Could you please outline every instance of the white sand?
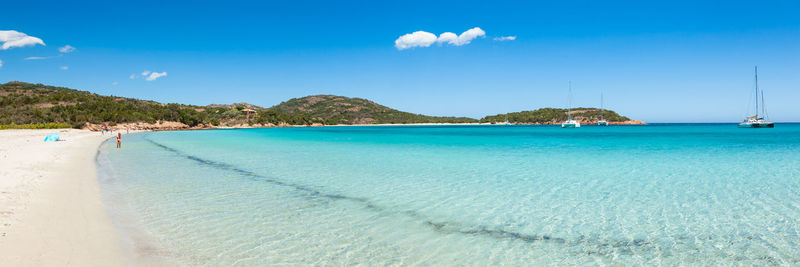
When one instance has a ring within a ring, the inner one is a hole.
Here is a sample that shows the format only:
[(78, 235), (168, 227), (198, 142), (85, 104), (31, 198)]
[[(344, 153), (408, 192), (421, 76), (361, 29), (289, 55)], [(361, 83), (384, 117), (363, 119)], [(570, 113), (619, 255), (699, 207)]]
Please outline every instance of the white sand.
[[(112, 223), (102, 200), (94, 159), (99, 145), (111, 135), (87, 130), (0, 130), (0, 266), (118, 266), (128, 263), (116, 230)], [(65, 141), (43, 143), (44, 136), (57, 131)]]

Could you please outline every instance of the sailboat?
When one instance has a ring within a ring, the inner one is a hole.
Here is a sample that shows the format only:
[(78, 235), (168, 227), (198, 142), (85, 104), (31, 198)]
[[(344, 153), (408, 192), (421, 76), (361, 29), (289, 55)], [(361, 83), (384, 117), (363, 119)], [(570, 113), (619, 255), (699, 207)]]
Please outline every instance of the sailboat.
[(762, 111), (759, 115), (759, 91), (757, 69), (757, 65), (755, 68), (755, 115), (746, 117), (744, 121), (738, 124), (738, 128), (774, 128), (774, 123), (766, 121), (766, 110), (764, 106), (763, 89), (761, 92), (761, 105)]
[(569, 87), (569, 91), (568, 112), (568, 120), (561, 124), (562, 128), (576, 128), (580, 127), (580, 123), (572, 119), (571, 114), (571, 96), (572, 98), (571, 89), (571, 82), (570, 80)]
[(601, 120), (596, 123), (597, 126), (608, 126), (608, 122), (604, 119), (604, 115), (603, 100), (603, 95), (601, 91)]

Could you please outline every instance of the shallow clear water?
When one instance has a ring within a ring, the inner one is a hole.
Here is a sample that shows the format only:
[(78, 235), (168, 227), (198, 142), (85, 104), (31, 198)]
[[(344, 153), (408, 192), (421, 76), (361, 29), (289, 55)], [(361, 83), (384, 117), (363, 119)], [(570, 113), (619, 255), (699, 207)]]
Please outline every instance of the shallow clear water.
[(335, 265), (522, 265), (627, 264), (800, 265), (800, 124), (779, 124), (773, 129), (739, 129), (733, 124), (689, 125), (663, 125), (566, 129), (542, 126), (364, 127), (276, 128), (143, 133), (126, 136), (121, 151), (105, 144), (98, 157), (103, 190), (119, 223), (137, 233), (133, 247), (138, 254), (153, 254), (184, 265), (330, 264)]

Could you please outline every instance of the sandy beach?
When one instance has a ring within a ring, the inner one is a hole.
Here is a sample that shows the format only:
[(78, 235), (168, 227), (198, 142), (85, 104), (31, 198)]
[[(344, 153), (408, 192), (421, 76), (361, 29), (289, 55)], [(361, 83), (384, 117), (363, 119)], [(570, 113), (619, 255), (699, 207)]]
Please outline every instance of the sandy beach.
[[(0, 265), (9, 266), (115, 266), (124, 265), (126, 261), (116, 230), (109, 216), (101, 196), (94, 159), (98, 146), (111, 135), (86, 130), (61, 129), (57, 130), (0, 130), (0, 252)], [(64, 141), (44, 143), (43, 139), (47, 134), (58, 132)]]

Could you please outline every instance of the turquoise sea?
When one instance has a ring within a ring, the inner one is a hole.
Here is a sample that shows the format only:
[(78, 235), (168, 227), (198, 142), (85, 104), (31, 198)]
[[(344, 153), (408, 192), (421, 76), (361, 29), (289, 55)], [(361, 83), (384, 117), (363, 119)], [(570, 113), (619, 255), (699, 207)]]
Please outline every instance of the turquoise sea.
[(735, 124), (659, 124), (643, 126), (584, 127), (570, 130), (551, 126), (398, 126), (282, 128), (158, 132), (124, 135), (122, 150), (109, 143), (104, 144), (96, 157), (104, 196), (131, 252), (139, 259), (157, 259), (180, 265), (415, 265), (420, 266), (585, 265), (800, 265), (800, 124), (777, 124), (775, 129), (738, 129)]

